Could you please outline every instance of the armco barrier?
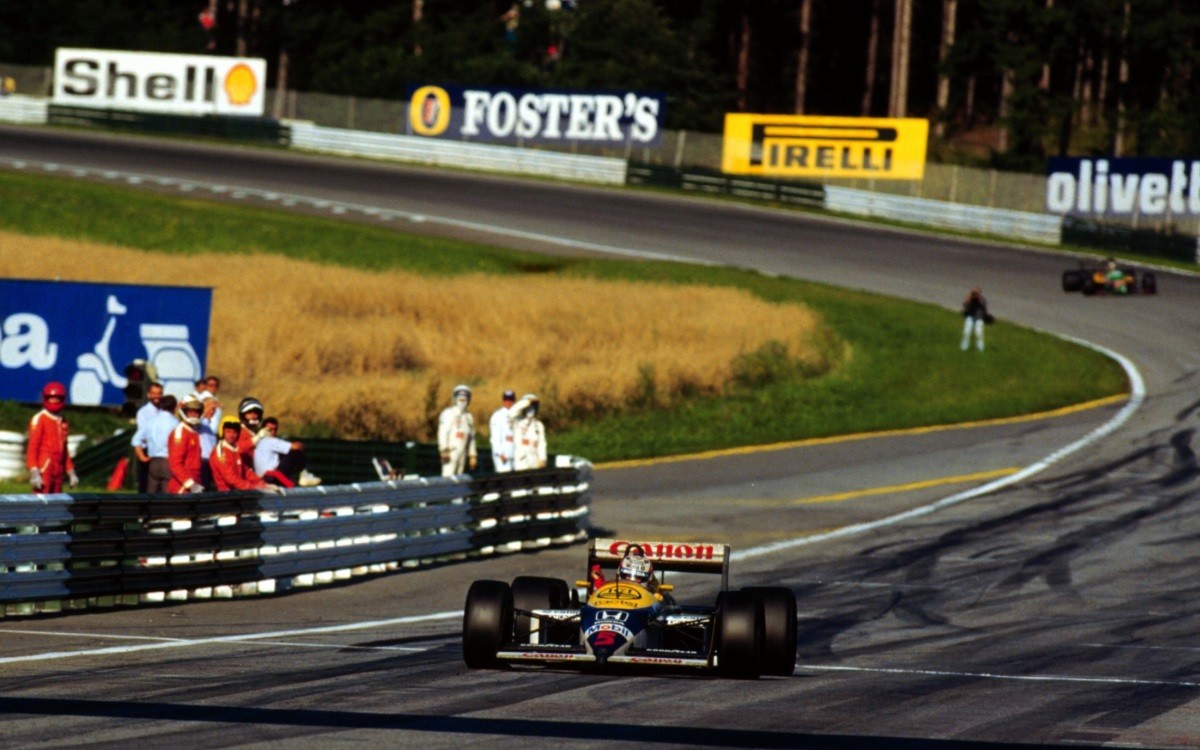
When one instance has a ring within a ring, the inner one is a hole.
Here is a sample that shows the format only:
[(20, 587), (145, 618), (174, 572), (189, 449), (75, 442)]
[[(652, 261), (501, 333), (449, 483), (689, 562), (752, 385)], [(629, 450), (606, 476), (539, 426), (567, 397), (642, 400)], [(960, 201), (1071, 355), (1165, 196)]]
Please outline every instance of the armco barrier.
[(718, 171), (699, 168), (688, 168), (684, 169), (639, 163), (630, 163), (627, 172), (627, 184), (665, 187), (687, 191), (729, 195), (754, 199), (796, 204), (814, 208), (825, 208), (824, 187), (819, 184), (777, 180), (724, 174)]
[(307, 122), (291, 121), (290, 125), (293, 148), (323, 152), (399, 160), (406, 162), (477, 170), (539, 175), (609, 184), (624, 184), (626, 163), (624, 159), (566, 154), (541, 150), (443, 140), (422, 137), (385, 134), (317, 126)]
[(534, 471), (289, 489), (282, 495), (246, 492), (187, 495), (0, 495), (0, 601), (7, 616), (122, 604), (277, 593), (300, 587), (449, 560), (574, 542), (587, 537), (591, 463), (562, 455), (554, 467)]
[(890, 195), (841, 187), (825, 186), (825, 207), (831, 211), (889, 219), (913, 224), (1017, 238), (1057, 245), (1061, 241), (1062, 218), (1056, 215), (992, 208), (910, 197)]
[(12, 95), (10, 96), (0, 96), (0, 122), (5, 122), (25, 124), (45, 124), (47, 120), (48, 101), (44, 99), (33, 98), (20, 95)]
[(274, 119), (241, 116), (206, 115), (202, 116), (173, 115), (154, 113), (52, 105), (48, 107), (47, 122), (53, 124), (100, 127), (166, 135), (204, 136), (264, 144), (288, 146), (291, 133), (287, 126)]

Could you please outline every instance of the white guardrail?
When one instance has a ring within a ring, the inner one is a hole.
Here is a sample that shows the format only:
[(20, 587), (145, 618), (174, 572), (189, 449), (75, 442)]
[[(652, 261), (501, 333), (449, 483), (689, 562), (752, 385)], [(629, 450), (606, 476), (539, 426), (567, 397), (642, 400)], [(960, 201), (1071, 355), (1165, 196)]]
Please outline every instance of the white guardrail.
[(588, 537), (592, 464), (583, 459), (558, 454), (551, 468), (502, 474), (460, 475), (289, 489), (278, 495), (252, 491), (176, 495), (98, 494), (0, 495), (0, 617), (108, 606), (273, 594), (315, 585), (421, 566), (578, 542)]
[(825, 208), (832, 211), (893, 220), (916, 224), (1023, 239), (1048, 244), (1061, 244), (1062, 216), (1003, 209), (884, 194), (840, 187), (825, 186)]
[(406, 162), (478, 170), (548, 176), (605, 184), (625, 184), (627, 163), (624, 159), (567, 154), (506, 146), (438, 140), (413, 136), (395, 135), (317, 126), (309, 122), (286, 121), (291, 130), (292, 148), (321, 152), (398, 160)]
[(0, 96), (0, 122), (8, 122), (26, 124), (46, 124), (48, 117), (48, 100), (20, 95), (10, 95), (8, 96)]

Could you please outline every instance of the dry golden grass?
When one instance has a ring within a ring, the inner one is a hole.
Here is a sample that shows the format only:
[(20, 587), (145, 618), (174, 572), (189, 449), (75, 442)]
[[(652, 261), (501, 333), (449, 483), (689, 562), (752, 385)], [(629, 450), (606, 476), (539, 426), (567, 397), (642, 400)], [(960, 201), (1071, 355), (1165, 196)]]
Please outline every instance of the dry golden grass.
[(312, 423), (332, 426), (340, 436), (430, 440), (434, 415), (448, 402), (451, 388), (460, 381), (470, 384), (477, 395), (472, 409), (483, 423), (505, 388), (542, 395), (544, 415), (552, 422), (601, 414), (639, 401), (652, 391), (661, 404), (685, 394), (717, 394), (729, 387), (735, 358), (777, 340), (810, 371), (824, 371), (831, 365), (817, 344), (822, 322), (803, 305), (772, 305), (740, 290), (547, 277), (472, 276), (433, 278), (400, 272), (366, 272), (266, 255), (177, 256), (0, 232), (0, 275), (10, 278), (45, 278), (49, 271), (69, 280), (213, 286), (214, 293), (208, 366), (223, 378), (222, 399), (230, 409), (243, 395), (255, 395), (289, 428)]

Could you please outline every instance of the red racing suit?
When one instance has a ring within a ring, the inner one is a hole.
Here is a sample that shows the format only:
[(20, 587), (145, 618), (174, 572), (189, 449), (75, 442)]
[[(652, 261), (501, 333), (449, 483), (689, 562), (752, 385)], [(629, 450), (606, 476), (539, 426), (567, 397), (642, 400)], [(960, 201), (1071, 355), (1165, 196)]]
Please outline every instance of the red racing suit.
[(244, 464), (237, 445), (232, 445), (221, 439), (211, 453), (209, 461), (216, 489), (221, 491), (259, 489), (266, 484), (251, 468)]
[(41, 492), (48, 493), (60, 493), (63, 487), (64, 479), (68, 471), (74, 471), (73, 461), (69, 455), (67, 440), (70, 426), (63, 417), (43, 409), (34, 415), (30, 421), (27, 452), (27, 469), (38, 469), (42, 476), (43, 484)]
[(195, 428), (182, 421), (172, 431), (168, 439), (168, 463), (171, 475), (167, 489), (168, 493), (179, 494), (191, 491), (192, 486), (200, 483), (202, 461), (199, 435)]

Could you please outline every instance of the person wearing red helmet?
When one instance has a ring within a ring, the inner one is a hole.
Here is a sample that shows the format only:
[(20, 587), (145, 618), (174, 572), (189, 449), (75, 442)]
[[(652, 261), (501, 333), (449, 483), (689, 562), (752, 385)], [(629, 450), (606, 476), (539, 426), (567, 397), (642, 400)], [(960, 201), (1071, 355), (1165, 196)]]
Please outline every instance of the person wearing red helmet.
[(37, 493), (62, 493), (64, 479), (68, 479), (71, 487), (77, 486), (78, 480), (68, 448), (69, 425), (61, 413), (65, 405), (67, 393), (64, 384), (57, 382), (50, 382), (45, 385), (42, 392), (43, 409), (33, 416), (30, 422), (27, 452), (27, 465), (31, 487)]

